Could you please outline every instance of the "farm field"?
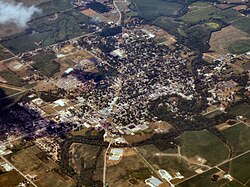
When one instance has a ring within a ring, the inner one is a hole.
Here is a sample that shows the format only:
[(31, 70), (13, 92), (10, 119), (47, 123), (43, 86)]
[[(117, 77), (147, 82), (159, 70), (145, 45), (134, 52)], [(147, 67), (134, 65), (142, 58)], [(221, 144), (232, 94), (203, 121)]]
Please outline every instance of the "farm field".
[(234, 54), (242, 54), (250, 51), (250, 38), (249, 36), (249, 40), (243, 40), (237, 41), (231, 44), (231, 46), (230, 44), (228, 48), (229, 52), (233, 53)]
[(123, 186), (130, 187), (144, 187), (148, 186), (144, 183), (145, 179), (150, 178), (153, 174), (144, 163), (141, 158), (139, 158), (135, 152), (131, 149), (127, 149), (126, 151), (125, 149), (124, 155), (121, 161), (118, 163), (114, 165), (107, 166), (107, 171), (106, 176), (110, 186), (123, 187)]
[(76, 37), (85, 33), (89, 31), (86, 27), (83, 28), (79, 26), (79, 22), (88, 24), (88, 17), (84, 15), (80, 12), (74, 10), (70, 10), (72, 11), (67, 11), (59, 14), (56, 18), (53, 14), (50, 18), (46, 17), (33, 20), (30, 24), (31, 24), (34, 29), (33, 33), (27, 32), (25, 34), (17, 35), (7, 38), (0, 43), (4, 46), (11, 50), (12, 52), (17, 53), (24, 52), (28, 50), (32, 50), (37, 48), (41, 46), (44, 47), (49, 45), (67, 40), (71, 38)]
[(242, 123), (235, 125), (232, 127), (230, 127), (222, 131), (222, 133), (227, 139), (229, 144), (232, 145), (232, 146), (234, 150), (234, 154), (237, 155), (241, 154), (250, 149), (250, 138), (249, 140), (250, 134), (250, 127), (249, 127)]
[[(73, 143), (70, 148), (72, 153), (73, 153), (73, 157), (70, 158), (70, 162), (72, 166), (79, 175), (80, 173), (80, 171), (84, 169), (84, 170), (88, 170), (88, 169), (93, 167), (95, 164), (97, 158), (96, 158), (99, 148), (98, 146), (94, 146), (85, 144), (81, 144)], [(85, 166), (84, 167), (84, 168), (81, 167)]]
[[(208, 165), (212, 166), (217, 164), (227, 159), (229, 155), (229, 151), (227, 146), (218, 138), (216, 136), (205, 130), (201, 130), (203, 131), (192, 131), (184, 132), (181, 136), (176, 139), (180, 148), (182, 156), (183, 155), (190, 159), (194, 160), (197, 162), (205, 163)], [(210, 150), (209, 152), (206, 150)]]
[(141, 15), (143, 17), (148, 20), (153, 20), (160, 16), (173, 16), (178, 14), (181, 9), (182, 7), (183, 9), (184, 4), (179, 3), (168, 0), (165, 1), (161, 0), (133, 0), (133, 2)]
[(26, 180), (25, 179), (22, 175), (21, 175), (15, 170), (10, 170), (12, 171), (1, 173), (0, 176), (0, 186), (5, 187), (14, 187), (18, 185), (20, 183)]
[(198, 175), (184, 182), (183, 182), (176, 186), (179, 187), (196, 187), (200, 186), (205, 187), (219, 187), (223, 185), (224, 184), (228, 183), (229, 181), (225, 179), (221, 179), (221, 180), (214, 182), (215, 181), (211, 181), (211, 176), (219, 171), (219, 170), (214, 168), (204, 173)]
[(247, 184), (249, 182), (250, 176), (250, 166), (249, 168), (250, 160), (250, 154), (249, 152), (247, 153), (220, 166), (218, 167), (220, 168), (226, 172), (228, 172), (231, 176), (235, 178), (243, 184)]
[[(219, 31), (212, 33), (210, 40), (210, 50), (215, 51), (218, 53), (227, 53), (228, 51), (236, 53), (240, 53), (244, 52), (248, 49), (248, 45), (246, 44), (245, 43), (250, 40), (250, 36), (248, 33), (244, 32), (236, 27), (235, 27), (231, 25), (224, 28)], [(239, 48), (240, 46), (238, 45), (243, 45), (244, 49), (243, 48)], [(239, 41), (242, 41), (240, 44)]]
[(0, 45), (0, 61), (13, 57), (13, 56), (7, 49)]
[[(144, 157), (156, 170), (163, 169), (169, 172), (171, 176), (176, 176), (174, 175), (178, 172), (185, 177), (184, 179), (194, 175), (196, 174), (195, 170), (205, 170), (208, 168), (193, 164), (192, 164), (188, 162), (182, 158), (178, 156), (178, 153), (176, 149), (170, 149), (163, 151), (158, 150), (154, 145), (144, 145), (146, 146), (141, 146), (136, 149), (144, 156)], [(175, 183), (176, 181), (172, 182)]]
[(237, 116), (243, 116), (249, 119), (250, 119), (250, 105), (246, 103), (243, 103), (239, 104), (233, 107), (229, 110), (229, 114), (230, 113)]
[(39, 71), (44, 75), (48, 77), (51, 77), (56, 73), (60, 71), (60, 64), (55, 61), (56, 57), (55, 55), (48, 53), (40, 53), (36, 55), (31, 59), (36, 63), (32, 64), (32, 65), (35, 69)]

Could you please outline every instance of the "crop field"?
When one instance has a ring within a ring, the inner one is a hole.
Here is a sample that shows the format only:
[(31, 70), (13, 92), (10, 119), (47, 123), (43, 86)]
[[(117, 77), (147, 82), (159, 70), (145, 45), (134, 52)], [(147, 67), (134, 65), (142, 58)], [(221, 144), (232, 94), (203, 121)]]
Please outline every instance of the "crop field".
[(229, 144), (232, 145), (232, 146), (234, 150), (234, 154), (237, 155), (238, 155), (245, 152), (245, 151), (250, 150), (250, 138), (249, 140), (250, 134), (250, 127), (249, 127), (242, 123), (241, 123), (231, 127), (230, 127), (222, 131), (223, 135), (227, 138)]
[(60, 71), (60, 64), (56, 62), (55, 63), (56, 56), (48, 53), (41, 53), (35, 56), (34, 56), (32, 60), (35, 62), (32, 66), (39, 71), (44, 75), (48, 77), (51, 77), (56, 73)]
[(49, 1), (42, 3), (41, 3), (37, 6), (41, 11), (40, 13), (36, 13), (34, 16), (35, 18), (40, 17), (51, 14), (56, 13), (58, 12), (67, 10), (73, 8), (72, 3), (71, 5), (70, 1), (66, 0), (51, 0), (53, 1)]
[(0, 61), (13, 57), (13, 55), (6, 49), (2, 46), (0, 44)]
[(216, 116), (221, 115), (223, 112), (220, 110), (216, 110), (214, 111), (204, 115), (206, 118), (212, 118)]
[[(15, 53), (24, 52), (28, 50), (32, 50), (41, 46), (43, 47), (66, 40), (71, 38), (76, 37), (85, 33), (88, 32), (88, 28), (81, 28), (78, 23), (88, 23), (88, 17), (84, 15), (79, 12), (72, 10), (73, 11), (68, 11), (58, 14), (57, 16), (53, 15), (48, 18), (48, 17), (41, 18), (33, 20), (30, 24), (35, 31), (31, 33), (27, 32), (21, 35), (17, 35), (10, 37), (3, 41), (2, 40), (2, 45), (3, 45)], [(40, 43), (38, 44), (35, 43)]]
[(191, 25), (196, 24), (197, 24), (200, 22), (202, 22), (213, 19), (218, 19), (225, 22), (229, 23), (235, 20), (240, 18), (240, 15), (235, 11), (230, 9), (226, 10), (221, 10), (211, 5), (211, 6), (199, 8), (199, 9), (191, 11), (186, 14), (182, 17), (181, 16), (181, 20)]
[(170, 19), (171, 18), (164, 17), (160, 17), (156, 19), (153, 23), (157, 26), (165, 30), (177, 33), (182, 34), (181, 31), (181, 30), (183, 26), (181, 22), (176, 22)]
[(138, 150), (144, 157), (156, 170), (163, 169), (167, 171), (173, 176), (175, 176), (176, 172), (180, 172), (185, 178), (187, 178), (195, 174), (196, 174), (195, 170), (200, 169), (204, 170), (207, 168), (192, 164), (191, 164), (177, 155), (177, 150), (173, 149), (170, 149), (165, 151), (161, 151), (158, 149), (153, 145), (146, 145), (137, 148)]
[(85, 144), (72, 144), (71, 147), (72, 154), (73, 156), (71, 159), (71, 164), (77, 173), (78, 173), (79, 175), (83, 165), (84, 165), (84, 169), (86, 169), (90, 168), (95, 164), (97, 152), (98, 152), (99, 148), (98, 146), (94, 146)]
[(214, 168), (206, 172), (196, 176), (176, 186), (179, 187), (219, 187), (224, 184), (225, 184), (230, 181), (225, 179), (221, 179), (221, 180), (215, 182), (211, 181), (211, 176), (219, 171), (219, 170)]
[[(236, 44), (240, 41), (249, 41), (250, 37), (248, 33), (244, 32), (236, 27), (231, 25), (224, 28), (223, 28), (219, 31), (212, 33), (210, 40), (210, 50), (215, 51), (219, 53), (227, 53), (228, 51), (229, 46), (231, 46), (232, 49), (230, 50), (233, 50), (237, 52), (241, 52), (242, 50), (242, 49), (234, 45)], [(247, 44), (243, 44), (246, 46), (243, 48), (247, 49)]]
[(232, 25), (245, 32), (249, 34), (250, 34), (250, 26), (249, 28), (250, 22), (250, 18), (248, 17), (244, 17), (246, 18), (243, 18), (232, 23)]
[[(250, 154), (248, 151), (248, 153), (241, 156), (220, 166), (219, 167), (226, 172), (228, 172), (231, 176), (235, 178), (243, 184), (245, 184), (247, 187), (249, 184), (250, 176), (250, 166), (249, 168), (250, 160)], [(248, 185), (246, 185), (247, 183)]]
[(243, 40), (237, 41), (231, 44), (231, 46), (230, 44), (228, 48), (229, 52), (233, 53), (234, 54), (242, 54), (250, 51), (250, 37), (249, 40)]
[(47, 187), (51, 186), (56, 187), (70, 187), (74, 186), (74, 182), (73, 180), (69, 178), (65, 178), (65, 179), (60, 176), (55, 172), (53, 171), (49, 171), (51, 172), (46, 173), (43, 177), (36, 181), (36, 184), (40, 187)]
[(0, 71), (0, 76), (5, 79), (8, 83), (16, 86), (24, 86), (24, 83), (22, 79), (17, 75), (13, 72), (7, 69)]
[(241, 103), (243, 104), (239, 104), (233, 107), (229, 110), (229, 114), (230, 113), (237, 116), (243, 116), (249, 119), (250, 119), (250, 105), (246, 103)]
[(154, 175), (147, 167), (142, 160), (136, 154), (132, 149), (127, 149), (124, 154), (123, 158), (122, 159), (119, 163), (115, 165), (107, 166), (107, 174), (106, 172), (107, 181), (109, 182), (109, 186), (122, 187), (126, 186), (127, 187), (145, 187), (147, 186), (144, 181), (148, 178)]
[(189, 131), (184, 133), (179, 137), (177, 139), (179, 145), (181, 150), (181, 154), (189, 158), (197, 161), (201, 159), (205, 159), (206, 164), (211, 165), (215, 165), (227, 159), (229, 155), (229, 151), (225, 144), (224, 143), (214, 135), (209, 132), (205, 130), (201, 130), (203, 131)]
[(16, 186), (21, 182), (25, 180), (25, 178), (16, 171), (14, 170), (0, 174), (0, 186), (3, 187), (14, 187)]
[(167, 0), (168, 1), (160, 0), (133, 0), (133, 2), (138, 10), (142, 17), (149, 20), (153, 20), (160, 16), (172, 16), (177, 15), (184, 5), (179, 3)]

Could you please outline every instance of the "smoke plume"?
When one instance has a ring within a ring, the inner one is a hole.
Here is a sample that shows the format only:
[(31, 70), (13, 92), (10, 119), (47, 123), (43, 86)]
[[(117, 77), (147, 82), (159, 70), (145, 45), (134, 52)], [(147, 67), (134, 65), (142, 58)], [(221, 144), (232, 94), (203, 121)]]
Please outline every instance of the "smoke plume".
[(27, 27), (27, 23), (31, 20), (33, 14), (37, 12), (40, 12), (40, 10), (33, 5), (28, 7), (29, 6), (26, 6), (21, 3), (7, 2), (3, 0), (0, 0), (0, 24), (6, 24), (13, 23), (17, 25), (18, 27), (23, 28)]

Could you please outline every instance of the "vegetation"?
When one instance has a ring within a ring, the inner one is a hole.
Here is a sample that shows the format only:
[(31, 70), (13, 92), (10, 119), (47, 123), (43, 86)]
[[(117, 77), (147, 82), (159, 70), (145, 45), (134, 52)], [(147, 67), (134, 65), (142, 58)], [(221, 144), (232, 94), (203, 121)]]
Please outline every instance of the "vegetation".
[(53, 60), (57, 57), (49, 53), (41, 53), (33, 57), (33, 59), (35, 62), (32, 66), (39, 71), (44, 75), (48, 77), (51, 77), (56, 73), (60, 71), (60, 64)]
[(250, 18), (248, 17), (244, 17), (246, 18), (243, 18), (232, 23), (232, 25), (243, 31), (248, 33), (249, 35), (250, 33), (250, 26), (249, 28), (250, 22)]
[(245, 53), (250, 51), (250, 40), (242, 40), (238, 41), (230, 45), (229, 46), (228, 48), (229, 52), (233, 53), (234, 54), (240, 54)]
[(4, 70), (0, 72), (0, 76), (4, 78), (5, 80), (9, 82), (9, 84), (12, 84), (16, 86), (20, 86), (20, 87), (25, 85), (24, 81), (17, 75), (13, 72), (7, 69), (5, 70)]
[(222, 132), (224, 134), (228, 141), (231, 146), (232, 144), (234, 154), (237, 155), (238, 155), (250, 149), (250, 138), (249, 140), (250, 134), (250, 128), (247, 126), (241, 123), (239, 124), (234, 126), (226, 129)]
[[(55, 18), (54, 14), (49, 20), (48, 17), (44, 17), (37, 19), (33, 20), (30, 24), (31, 24), (31, 28), (25, 31), (25, 33), (21, 33), (14, 36), (9, 37), (2, 41), (2, 44), (13, 51), (13, 52), (18, 53), (34, 49), (40, 46), (44, 47), (56, 43), (61, 42), (80, 35), (84, 33), (89, 31), (87, 27), (89, 20), (89, 18), (81, 13), (74, 10), (70, 10), (72, 11), (68, 11), (58, 14), (57, 19), (53, 19)], [(39, 45), (35, 44), (39, 42)]]
[(242, 116), (246, 117), (250, 119), (250, 105), (246, 103), (240, 103), (236, 105), (231, 108), (230, 107), (229, 113), (233, 114), (237, 116)]
[(0, 44), (0, 61), (13, 57), (13, 56), (9, 51), (5, 51), (7, 50), (2, 46)]
[(244, 155), (226, 163), (220, 166), (220, 168), (224, 170), (224, 171), (229, 173), (230, 175), (238, 180), (244, 184), (248, 181), (249, 181), (250, 177), (250, 170), (249, 163), (250, 153), (248, 153)]
[(133, 0), (133, 2), (137, 8), (142, 17), (148, 20), (153, 20), (160, 16), (173, 16), (177, 15), (182, 8), (184, 8), (184, 4), (179, 3), (174, 1), (168, 0)]
[(220, 170), (214, 168), (206, 172), (196, 176), (176, 186), (179, 187), (197, 187), (195, 186), (209, 187), (213, 186), (214, 187), (219, 187), (223, 184), (227, 183), (229, 181), (227, 180), (223, 180), (223, 179), (216, 182), (212, 181), (211, 180), (211, 176)]
[(209, 165), (215, 165), (221, 162), (226, 159), (229, 155), (229, 151), (227, 147), (223, 144), (223, 142), (214, 135), (207, 131), (203, 130), (204, 131), (192, 131), (183, 133), (180, 137), (176, 138), (179, 143), (181, 150), (181, 154), (186, 156), (189, 158), (193, 158), (197, 156), (205, 159)]

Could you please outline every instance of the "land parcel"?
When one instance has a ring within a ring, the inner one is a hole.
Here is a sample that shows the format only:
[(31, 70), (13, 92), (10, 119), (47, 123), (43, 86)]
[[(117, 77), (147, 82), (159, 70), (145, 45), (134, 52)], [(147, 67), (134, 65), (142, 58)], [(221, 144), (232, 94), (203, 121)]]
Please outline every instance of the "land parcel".
[(74, 10), (63, 12), (57, 15), (54, 15), (33, 20), (30, 24), (33, 31), (32, 32), (28, 31), (20, 34), (14, 35), (4, 39), (1, 43), (6, 47), (15, 53), (19, 53), (24, 52), (29, 50), (33, 50), (39, 47), (44, 47), (52, 44), (61, 42), (81, 35), (89, 31), (87, 27), (89, 22), (89, 18), (81, 13)]

